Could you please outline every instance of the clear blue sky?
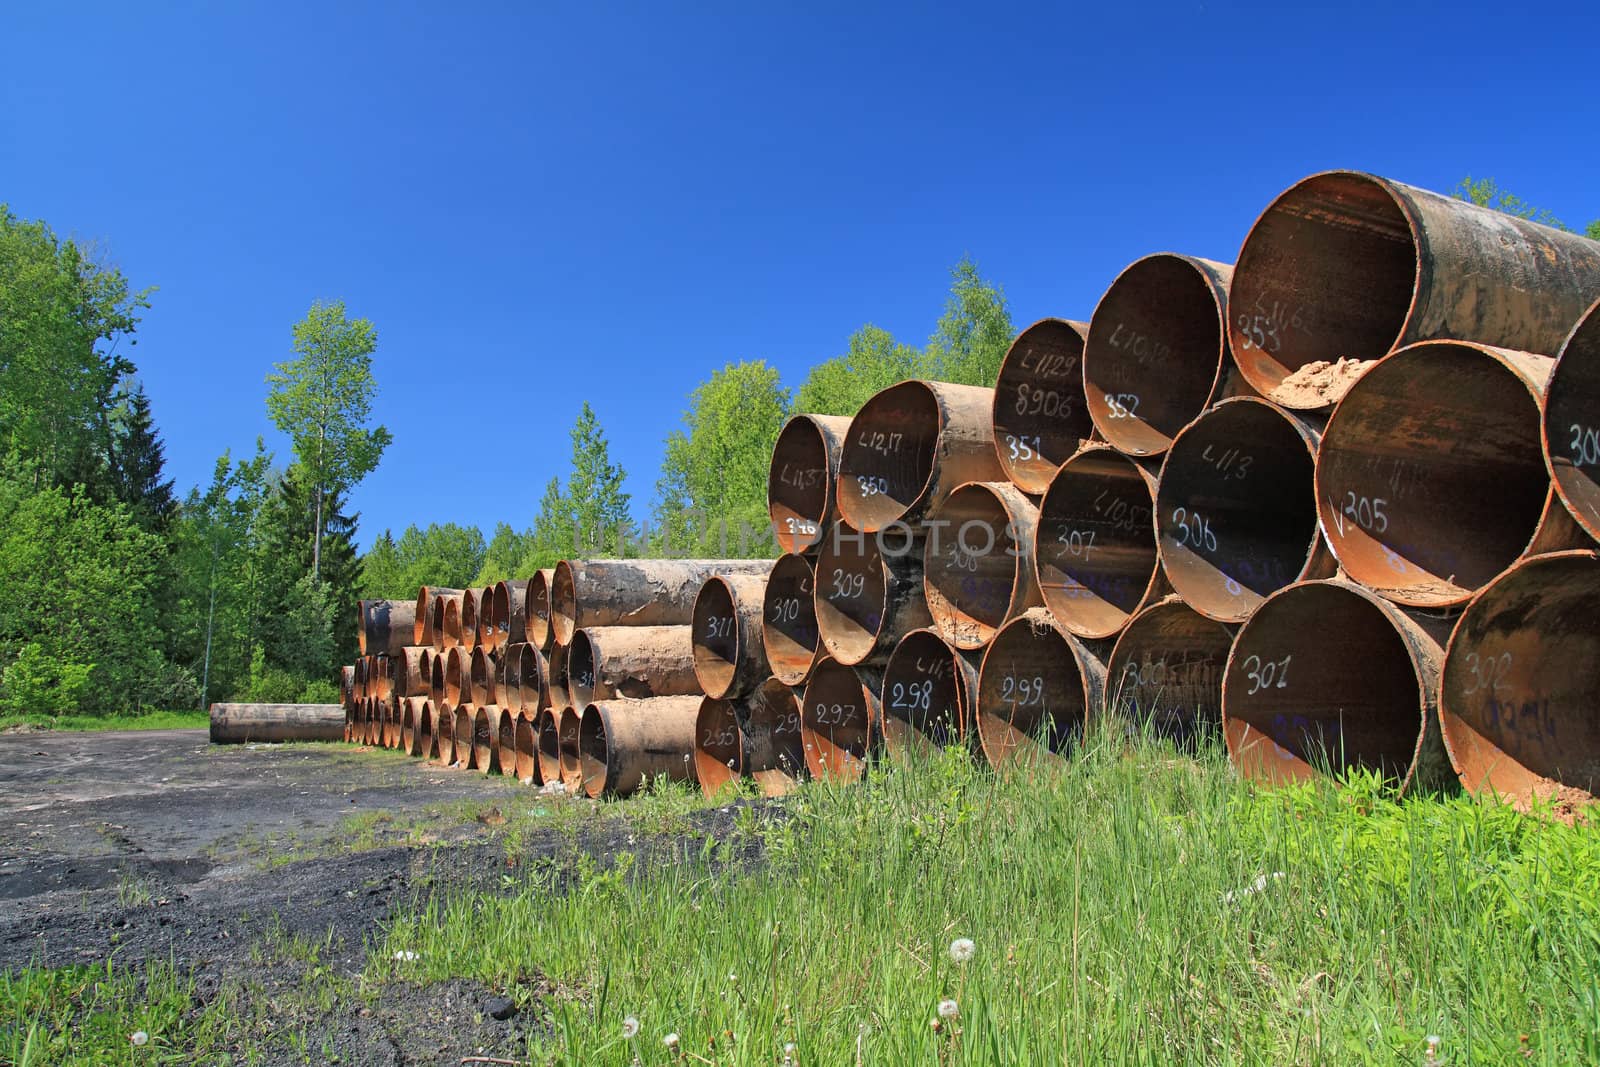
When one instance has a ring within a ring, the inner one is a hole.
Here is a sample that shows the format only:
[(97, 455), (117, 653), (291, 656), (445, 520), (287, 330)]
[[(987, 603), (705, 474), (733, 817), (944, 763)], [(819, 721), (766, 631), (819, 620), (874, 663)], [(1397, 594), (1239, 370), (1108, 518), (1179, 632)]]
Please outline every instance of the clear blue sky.
[(597, 410), (644, 516), (662, 451), (693, 386), (730, 359), (767, 358), (792, 386), (866, 321), (919, 345), (932, 330), (955, 262), (966, 252), (1005, 290), (1018, 326), (1048, 314), (1086, 318), (1113, 275), (1135, 257), (1167, 248), (1232, 262), (1252, 220), (1283, 187), (1316, 170), (1352, 166), (1445, 191), (1466, 174), (1490, 177), (1578, 227), (1600, 214), (1600, 6), (1411, 5), (1185, 4), (878, 6), (757, 2), (712, 4), (8, 4), (0, 82), (0, 201), (69, 235), (101, 242), (136, 286), (159, 285), (132, 352), (149, 390), (180, 492), (206, 478), (223, 448), (248, 455), (258, 434), (288, 458), (265, 413), (263, 375), (289, 352), (291, 326), (316, 298), (342, 298), (379, 328), (377, 414), (396, 437), (381, 466), (353, 495), (363, 546), (385, 528), (438, 521), (531, 523), (544, 481), (567, 470), (570, 425), (585, 397)]

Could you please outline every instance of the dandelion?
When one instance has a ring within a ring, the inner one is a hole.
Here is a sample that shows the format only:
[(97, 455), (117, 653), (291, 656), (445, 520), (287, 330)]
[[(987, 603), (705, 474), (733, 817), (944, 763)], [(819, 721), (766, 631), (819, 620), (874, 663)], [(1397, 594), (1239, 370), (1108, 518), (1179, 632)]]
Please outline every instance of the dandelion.
[(141, 1047), (147, 1044), (149, 1040), (149, 1036), (146, 1031), (140, 1030), (132, 1033), (129, 1037), (130, 1043), (134, 1046)]
[(973, 958), (975, 951), (975, 943), (970, 938), (957, 938), (950, 943), (949, 950), (950, 957), (956, 964), (964, 964)]
[(938, 1014), (942, 1019), (951, 1019), (956, 1018), (959, 1014), (959, 1008), (956, 1000), (952, 998), (946, 998), (939, 1001), (937, 1008)]
[(738, 977), (736, 973), (730, 972), (728, 976), (728, 981), (730, 984), (734, 984), (738, 982)]
[(1438, 1059), (1438, 1047), (1442, 1041), (1439, 1036), (1430, 1034), (1425, 1037), (1427, 1046), (1425, 1057), (1425, 1063), (1429, 1065), (1438, 1064), (1442, 1062)]
[(670, 1050), (676, 1052), (678, 1048), (680, 1040), (679, 1035), (675, 1032), (670, 1032), (663, 1039), (664, 1046)]
[(631, 1040), (636, 1037), (640, 1029), (640, 1022), (637, 1017), (630, 1015), (623, 1020), (622, 1027), (622, 1034), (624, 1039)]

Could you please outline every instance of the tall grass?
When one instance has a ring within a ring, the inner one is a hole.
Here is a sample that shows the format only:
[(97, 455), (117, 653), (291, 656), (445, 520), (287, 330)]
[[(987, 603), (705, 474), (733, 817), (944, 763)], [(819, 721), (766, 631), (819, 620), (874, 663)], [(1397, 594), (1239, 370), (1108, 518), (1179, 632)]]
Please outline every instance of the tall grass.
[(205, 711), (158, 711), (134, 715), (52, 715), (36, 714), (0, 716), (0, 729), (22, 725), (65, 731), (201, 729), (209, 728), (209, 713)]

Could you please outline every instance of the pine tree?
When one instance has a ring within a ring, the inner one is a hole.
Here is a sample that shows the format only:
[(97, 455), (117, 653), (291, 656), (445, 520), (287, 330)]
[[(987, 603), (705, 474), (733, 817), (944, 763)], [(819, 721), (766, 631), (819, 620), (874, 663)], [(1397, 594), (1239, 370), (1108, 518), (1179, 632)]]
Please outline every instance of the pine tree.
[(124, 392), (120, 411), (113, 421), (108, 461), (110, 482), (115, 496), (129, 506), (135, 516), (148, 531), (166, 535), (178, 507), (173, 492), (174, 480), (164, 478), (164, 445), (155, 427), (149, 399), (142, 385), (137, 383)]
[(610, 462), (608, 444), (603, 431), (589, 403), (585, 401), (571, 433), (573, 445), (572, 472), (564, 495), (571, 514), (576, 538), (579, 544), (603, 554), (620, 551), (619, 534), (629, 522), (630, 495), (621, 489), (626, 476), (622, 468)]

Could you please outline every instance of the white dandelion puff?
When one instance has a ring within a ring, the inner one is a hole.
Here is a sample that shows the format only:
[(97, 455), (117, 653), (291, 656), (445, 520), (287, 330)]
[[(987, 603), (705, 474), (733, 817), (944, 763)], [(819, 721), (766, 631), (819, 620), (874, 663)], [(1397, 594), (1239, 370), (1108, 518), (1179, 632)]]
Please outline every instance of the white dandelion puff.
[(938, 1015), (944, 1019), (951, 1019), (956, 1018), (959, 1014), (959, 1007), (956, 1000), (952, 998), (946, 998), (939, 1001), (937, 1008)]
[(129, 1037), (130, 1043), (134, 1046), (141, 1047), (147, 1044), (149, 1040), (149, 1035), (144, 1030), (132, 1032)]
[(953, 940), (949, 947), (949, 954), (951, 959), (958, 964), (963, 964), (971, 960), (975, 954), (976, 948), (973, 939), (963, 937)]
[(640, 1022), (637, 1017), (630, 1015), (623, 1020), (622, 1027), (622, 1032), (624, 1039), (630, 1040), (636, 1037), (640, 1029)]
[(664, 1036), (663, 1041), (664, 1046), (672, 1050), (678, 1049), (680, 1038), (676, 1032), (671, 1032)]

